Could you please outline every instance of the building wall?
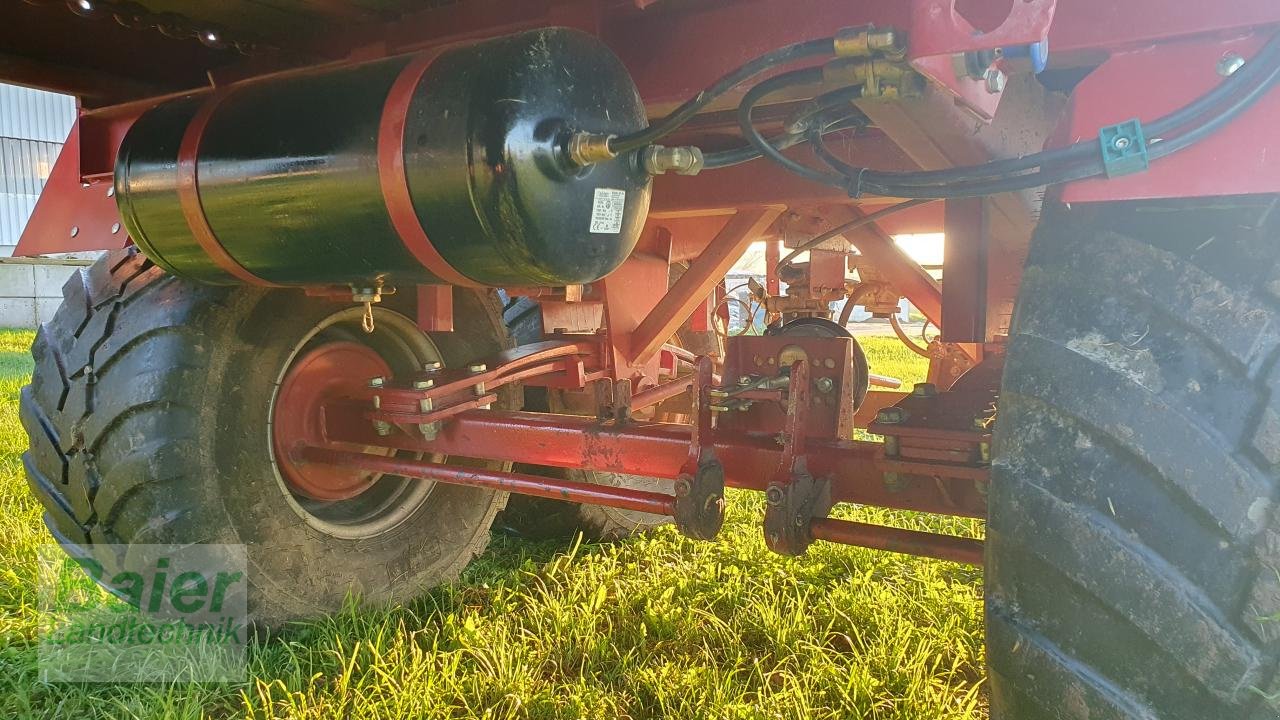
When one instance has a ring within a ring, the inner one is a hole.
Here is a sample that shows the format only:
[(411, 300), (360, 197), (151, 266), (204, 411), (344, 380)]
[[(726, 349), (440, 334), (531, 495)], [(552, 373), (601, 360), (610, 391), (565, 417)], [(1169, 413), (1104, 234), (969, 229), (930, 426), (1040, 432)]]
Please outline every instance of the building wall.
[(13, 86), (0, 84), (0, 327), (32, 327), (50, 317), (60, 302), (61, 288), (70, 274), (78, 270), (73, 264), (36, 264), (9, 260), (75, 119), (75, 102), (71, 97)]

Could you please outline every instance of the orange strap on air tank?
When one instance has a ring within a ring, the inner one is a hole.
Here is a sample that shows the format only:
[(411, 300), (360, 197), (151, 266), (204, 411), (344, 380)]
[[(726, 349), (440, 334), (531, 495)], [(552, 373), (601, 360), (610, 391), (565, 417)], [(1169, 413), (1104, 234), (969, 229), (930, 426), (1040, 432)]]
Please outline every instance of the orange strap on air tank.
[(177, 171), (178, 177), (176, 189), (181, 210), (193, 237), (205, 253), (219, 268), (246, 284), (274, 287), (278, 286), (255, 275), (229, 254), (218, 239), (210, 226), (200, 199), (198, 184), (198, 162), (199, 148), (206, 128), (214, 110), (226, 94), (224, 90), (214, 90), (212, 94), (202, 103), (185, 130), (179, 147), (177, 159)]
[(404, 138), (408, 112), (420, 80), (436, 58), (444, 51), (441, 47), (418, 55), (407, 64), (393, 83), (385, 102), (379, 125), (377, 155), (379, 179), (382, 193), (393, 227), (410, 253), (431, 273), (450, 285), (472, 287), (485, 287), (466, 277), (450, 265), (429, 240), (413, 206), (404, 165)]

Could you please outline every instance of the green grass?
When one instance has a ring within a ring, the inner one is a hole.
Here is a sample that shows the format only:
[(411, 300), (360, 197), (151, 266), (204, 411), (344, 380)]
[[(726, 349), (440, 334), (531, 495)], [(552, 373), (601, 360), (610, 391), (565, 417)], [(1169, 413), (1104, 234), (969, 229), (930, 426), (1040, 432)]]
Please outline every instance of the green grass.
[(897, 378), (904, 382), (903, 389), (909, 390), (913, 383), (924, 381), (928, 368), (928, 360), (910, 350), (894, 337), (866, 336), (858, 338), (858, 342), (867, 354), (870, 371), (877, 374)]
[[(29, 332), (0, 331), (0, 717), (117, 718), (247, 717), (252, 718), (811, 718), (985, 718), (980, 571), (956, 564), (818, 543), (801, 559), (782, 558), (765, 550), (759, 526), (763, 505), (757, 494), (733, 492), (726, 532), (712, 544), (688, 541), (668, 527), (646, 537), (610, 545), (523, 541), (500, 534), (458, 583), (429, 592), (407, 607), (349, 610), (252, 646), (249, 683), (241, 685), (120, 685), (38, 684), (36, 674), (35, 551), (46, 539), (37, 502), (28, 495), (19, 458), (27, 440), (17, 420), (18, 392), (30, 373)], [(981, 533), (978, 522), (861, 508), (841, 508), (839, 516), (968, 535)], [(865, 339), (874, 371), (915, 382), (923, 375), (923, 361), (886, 339)]]

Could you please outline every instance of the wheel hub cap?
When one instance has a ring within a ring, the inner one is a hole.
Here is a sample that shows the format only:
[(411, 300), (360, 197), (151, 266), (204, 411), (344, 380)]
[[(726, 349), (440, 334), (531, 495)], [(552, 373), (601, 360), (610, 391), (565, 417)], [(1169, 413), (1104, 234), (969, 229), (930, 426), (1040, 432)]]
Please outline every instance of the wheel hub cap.
[(292, 491), (313, 500), (336, 501), (353, 498), (372, 486), (377, 479), (377, 474), (331, 466), (296, 462), (291, 453), (302, 444), (325, 444), (323, 426), (323, 405), (334, 399), (355, 394), (364, 387), (370, 378), (391, 375), (390, 367), (373, 349), (355, 342), (331, 342), (312, 349), (295, 361), (286, 374), (278, 393), (273, 415), (272, 439), (279, 470)]

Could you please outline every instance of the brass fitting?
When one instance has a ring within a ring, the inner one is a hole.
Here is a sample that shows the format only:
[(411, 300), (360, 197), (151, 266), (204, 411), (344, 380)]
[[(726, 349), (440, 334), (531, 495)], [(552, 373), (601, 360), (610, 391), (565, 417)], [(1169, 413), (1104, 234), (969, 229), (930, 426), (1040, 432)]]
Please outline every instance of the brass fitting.
[(903, 62), (877, 58), (843, 58), (827, 63), (823, 68), (823, 85), (829, 87), (844, 87), (852, 85), (863, 85), (862, 99), (892, 99), (918, 96), (923, 90), (923, 78)]
[(893, 59), (904, 59), (906, 46), (893, 28), (878, 28), (868, 25), (841, 29), (835, 36), (834, 49), (837, 56), (844, 58), (867, 58), (880, 55)]
[(704, 156), (701, 149), (693, 146), (673, 147), (667, 147), (659, 145), (653, 145), (646, 148), (641, 155), (642, 165), (649, 174), (656, 176), (671, 172), (681, 175), (691, 176), (699, 174), (704, 166)]
[(579, 131), (570, 138), (567, 149), (570, 159), (576, 164), (584, 167), (615, 158), (618, 154), (609, 147), (610, 141), (614, 139), (617, 135), (592, 133), (584, 131)]

